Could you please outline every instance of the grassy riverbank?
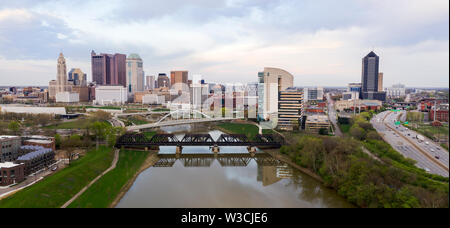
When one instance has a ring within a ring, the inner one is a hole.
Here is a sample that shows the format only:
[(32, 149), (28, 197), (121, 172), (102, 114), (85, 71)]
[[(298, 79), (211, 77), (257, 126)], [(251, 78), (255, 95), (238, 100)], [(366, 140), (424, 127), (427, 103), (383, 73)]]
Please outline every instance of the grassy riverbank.
[[(280, 149), (281, 153), (289, 156), (295, 163), (316, 173), (324, 180), (325, 185), (334, 189), (352, 203), (361, 207), (382, 207), (386, 208), (411, 207), (448, 207), (449, 179), (441, 176), (430, 174), (415, 166), (415, 161), (404, 157), (383, 140), (373, 128), (369, 121), (373, 114), (369, 113), (364, 113), (352, 119), (350, 124), (342, 127), (345, 134), (345, 138), (312, 136), (305, 135), (291, 136), (290, 145), (284, 146)], [(380, 160), (376, 160), (362, 152), (362, 145)]]
[[(323, 137), (303, 135), (295, 139), (296, 143), (281, 147), (280, 153), (287, 155), (297, 164), (312, 171), (323, 179), (325, 185), (336, 190), (342, 196), (346, 198), (349, 202), (361, 207), (389, 208), (410, 207), (448, 207), (449, 203), (448, 199), (449, 189), (448, 183), (439, 178), (433, 178), (428, 174), (420, 172), (406, 165), (396, 161), (386, 156), (381, 157), (382, 162), (378, 162), (361, 151), (361, 142), (349, 137), (342, 138), (332, 137)], [(377, 147), (377, 150), (386, 150), (381, 148)]]
[(113, 159), (114, 154), (111, 148), (103, 147), (98, 150), (92, 150), (86, 153), (86, 155), (75, 161), (68, 167), (58, 172), (51, 176), (47, 177), (39, 182), (16, 193), (0, 201), (0, 208), (59, 208), (91, 181), (110, 166)]
[(220, 129), (228, 133), (239, 134), (244, 134), (250, 139), (254, 138), (258, 133), (259, 132), (259, 128), (255, 125), (251, 124), (237, 123), (222, 123), (217, 125)]
[(119, 194), (125, 185), (133, 178), (149, 155), (151, 153), (144, 151), (121, 150), (116, 168), (107, 173), (91, 186), (71, 204), (68, 206), (72, 208), (104, 208), (109, 207)]

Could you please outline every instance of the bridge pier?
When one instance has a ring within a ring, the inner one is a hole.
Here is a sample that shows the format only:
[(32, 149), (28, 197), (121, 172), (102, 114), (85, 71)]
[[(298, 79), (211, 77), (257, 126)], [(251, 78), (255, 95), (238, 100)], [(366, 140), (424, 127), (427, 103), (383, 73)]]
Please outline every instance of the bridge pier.
[(182, 152), (183, 147), (181, 146), (176, 146), (176, 152), (177, 154), (181, 154)]
[(249, 153), (255, 153), (256, 151), (256, 147), (252, 146), (248, 146), (247, 149)]
[(214, 153), (219, 153), (220, 151), (220, 147), (218, 146), (214, 146), (213, 145), (212, 150)]

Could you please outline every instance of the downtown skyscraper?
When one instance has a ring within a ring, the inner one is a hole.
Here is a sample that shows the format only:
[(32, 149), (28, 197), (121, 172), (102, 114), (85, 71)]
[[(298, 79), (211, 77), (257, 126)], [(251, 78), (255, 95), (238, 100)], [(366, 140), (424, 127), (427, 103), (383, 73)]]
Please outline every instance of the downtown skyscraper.
[(131, 95), (135, 93), (136, 92), (140, 92), (144, 90), (144, 79), (143, 62), (139, 55), (137, 54), (130, 54), (126, 60), (127, 82), (127, 86), (128, 94)]
[(122, 54), (103, 54), (97, 55), (93, 50), (91, 53), (92, 79), (92, 81), (99, 85), (121, 85), (125, 87), (127, 86), (126, 71), (126, 55)]
[(372, 51), (362, 59), (362, 68), (361, 85), (362, 83), (361, 89), (361, 93), (360, 95), (362, 99), (368, 99), (379, 100), (384, 101), (386, 96), (385, 92), (379, 91), (379, 63), (380, 59), (378, 55), (377, 55)]

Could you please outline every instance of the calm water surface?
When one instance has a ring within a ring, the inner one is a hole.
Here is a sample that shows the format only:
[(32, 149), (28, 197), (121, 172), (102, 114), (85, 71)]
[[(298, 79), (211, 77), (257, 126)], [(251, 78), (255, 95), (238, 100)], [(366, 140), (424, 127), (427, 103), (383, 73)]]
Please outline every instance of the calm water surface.
[[(175, 154), (175, 147), (161, 147), (159, 153), (160, 159), (156, 165), (147, 169), (138, 176), (135, 182), (116, 207), (122, 208), (135, 207), (155, 207), (159, 208), (172, 207), (180, 208), (201, 207), (288, 207), (353, 207), (333, 191), (322, 186), (319, 182), (281, 162), (274, 159), (266, 153), (259, 151), (252, 158), (245, 147), (221, 147), (220, 153), (215, 156), (208, 147), (184, 147), (182, 154), (178, 158)], [(218, 131), (206, 131), (216, 140), (222, 132)], [(170, 132), (178, 129), (169, 128), (165, 130)], [(182, 138), (183, 134), (178, 134), (178, 139)]]

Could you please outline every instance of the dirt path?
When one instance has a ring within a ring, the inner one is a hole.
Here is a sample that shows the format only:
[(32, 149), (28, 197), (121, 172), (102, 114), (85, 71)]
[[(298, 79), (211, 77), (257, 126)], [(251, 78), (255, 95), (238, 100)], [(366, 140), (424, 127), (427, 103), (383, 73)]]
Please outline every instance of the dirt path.
[(61, 208), (65, 208), (68, 206), (76, 199), (82, 194), (91, 186), (103, 176), (110, 171), (115, 168), (119, 159), (119, 149), (115, 149), (114, 158), (110, 167), (98, 176), (93, 180), (86, 186), (68, 201), (63, 205), (62, 204)]

